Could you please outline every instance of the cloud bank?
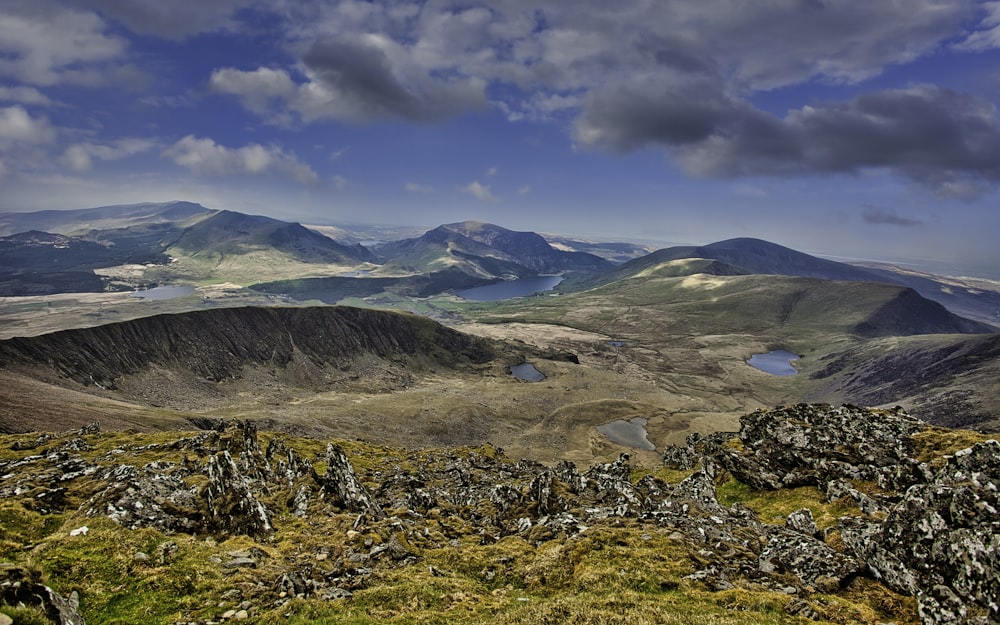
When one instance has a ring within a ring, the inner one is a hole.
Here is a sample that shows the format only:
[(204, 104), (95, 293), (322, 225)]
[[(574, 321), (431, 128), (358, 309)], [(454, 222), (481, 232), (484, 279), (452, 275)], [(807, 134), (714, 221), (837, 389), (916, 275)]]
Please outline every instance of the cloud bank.
[(276, 147), (267, 147), (253, 143), (237, 148), (230, 148), (217, 144), (214, 140), (187, 135), (165, 150), (162, 154), (179, 166), (183, 167), (196, 174), (218, 176), (276, 174), (289, 177), (303, 183), (318, 183), (319, 177), (309, 166), (303, 163), (293, 154), (287, 153)]

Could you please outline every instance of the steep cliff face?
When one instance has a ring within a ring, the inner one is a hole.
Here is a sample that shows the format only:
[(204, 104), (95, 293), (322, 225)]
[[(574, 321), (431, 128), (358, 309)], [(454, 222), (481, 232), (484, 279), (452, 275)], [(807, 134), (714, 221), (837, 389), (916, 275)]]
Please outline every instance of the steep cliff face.
[(50, 368), (58, 375), (88, 385), (114, 389), (120, 379), (153, 368), (189, 372), (213, 382), (240, 377), (245, 367), (264, 365), (281, 370), (294, 362), (312, 368), (344, 366), (358, 356), (368, 355), (394, 362), (411, 364), (427, 363), (448, 366), (486, 362), (496, 356), (491, 342), (462, 334), (429, 320), (414, 315), (340, 307), (295, 308), (263, 308), (250, 307), (208, 310), (174, 315), (162, 315), (97, 327), (63, 331), (31, 338), (16, 338), (0, 342), (0, 367), (24, 366)]

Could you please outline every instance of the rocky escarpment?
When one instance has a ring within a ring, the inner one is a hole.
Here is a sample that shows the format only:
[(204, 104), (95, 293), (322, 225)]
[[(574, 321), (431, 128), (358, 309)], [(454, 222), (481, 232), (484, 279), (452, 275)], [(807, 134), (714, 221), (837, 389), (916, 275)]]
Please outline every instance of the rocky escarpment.
[[(547, 545), (588, 544), (589, 537), (627, 526), (639, 528), (650, 541), (658, 534), (688, 554), (690, 570), (683, 583), (715, 594), (741, 590), (790, 597), (780, 605), (792, 615), (836, 620), (826, 597), (853, 592), (858, 579), (878, 580), (896, 592), (916, 597), (923, 623), (988, 623), (1000, 618), (998, 588), (1000, 444), (989, 440), (933, 462), (922, 462), (928, 429), (901, 412), (802, 405), (744, 416), (740, 433), (691, 437), (686, 447), (668, 449), (667, 464), (690, 469), (681, 481), (637, 473), (627, 457), (581, 470), (568, 461), (552, 467), (528, 461), (512, 461), (492, 447), (402, 453), (382, 448), (352, 459), (348, 443), (308, 444), (261, 433), (249, 422), (211, 422), (212, 429), (155, 442), (127, 441), (96, 454), (104, 436), (94, 428), (57, 437), (18, 440), (16, 459), (0, 461), (0, 503), (11, 500), (39, 513), (84, 516), (73, 524), (110, 518), (125, 531), (146, 529), (219, 541), (245, 535), (261, 546), (221, 552), (213, 558), (228, 576), (252, 569), (254, 574), (228, 593), (247, 618), (299, 598), (343, 599), (376, 583), (382, 570), (418, 566), (429, 556), (472, 544), (489, 545), (514, 537), (541, 550)], [(720, 483), (730, 492), (736, 484), (750, 485), (756, 499), (781, 501), (806, 487), (826, 500), (786, 513), (778, 522), (744, 503), (723, 503)], [(482, 585), (517, 574), (513, 556), (492, 561), (469, 573)], [(306, 535), (287, 533), (300, 525), (325, 537), (311, 549)], [(166, 563), (175, 547), (163, 542), (154, 557)], [(204, 622), (204, 614), (192, 609), (188, 622)], [(430, 575), (451, 575), (430, 565)], [(289, 552), (277, 545), (299, 545)]]
[(496, 356), (495, 346), (489, 341), (465, 335), (415, 315), (345, 307), (273, 308), (246, 307), (217, 309), (170, 315), (161, 315), (96, 327), (62, 331), (31, 338), (15, 338), (0, 342), (0, 367), (40, 367), (90, 387), (115, 389), (121, 378), (153, 368), (188, 372), (204, 380), (216, 382), (242, 376), (245, 367), (258, 366), (286, 369), (295, 362), (304, 376), (320, 378), (322, 369), (346, 366), (359, 356), (372, 356), (391, 363), (455, 366), (487, 362)]

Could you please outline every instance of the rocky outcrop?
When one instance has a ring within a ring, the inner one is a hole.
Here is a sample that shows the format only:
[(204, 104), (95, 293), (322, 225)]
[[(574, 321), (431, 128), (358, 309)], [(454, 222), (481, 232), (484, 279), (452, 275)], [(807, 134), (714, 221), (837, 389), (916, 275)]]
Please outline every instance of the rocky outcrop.
[(322, 493), (330, 496), (334, 505), (348, 510), (352, 512), (358, 512), (374, 520), (383, 519), (384, 515), (381, 509), (376, 503), (369, 492), (360, 482), (344, 451), (335, 445), (329, 443), (327, 447), (325, 460), (326, 470), (322, 473), (313, 470), (313, 478), (318, 484)]
[[(982, 443), (932, 465), (917, 461), (914, 436), (922, 426), (899, 410), (875, 411), (846, 406), (801, 405), (745, 415), (739, 433), (689, 437), (687, 445), (664, 454), (672, 462), (697, 468), (679, 483), (668, 483), (650, 474), (636, 481), (628, 455), (581, 471), (569, 461), (552, 467), (529, 461), (512, 462), (495, 448), (406, 452), (387, 462), (366, 462), (361, 471), (351, 461), (350, 444), (330, 444), (307, 459), (279, 436), (261, 435), (251, 422), (204, 421), (211, 429), (169, 442), (117, 448), (88, 462), (83, 455), (99, 435), (92, 430), (47, 439), (25, 438), (20, 459), (0, 462), (0, 496), (71, 512), (73, 488), (92, 489), (80, 511), (89, 516), (107, 516), (127, 528), (147, 527), (214, 538), (246, 533), (266, 546), (282, 525), (336, 517), (347, 542), (318, 551), (274, 557), (257, 547), (219, 557), (219, 566), (231, 574), (246, 569), (280, 571), (254, 588), (255, 603), (279, 606), (297, 596), (341, 600), (368, 583), (377, 568), (408, 566), (420, 562), (421, 552), (459, 546), (471, 535), (486, 546), (511, 536), (537, 546), (554, 539), (576, 541), (596, 525), (639, 524), (688, 547), (693, 570), (687, 581), (716, 592), (740, 587), (797, 595), (788, 612), (807, 617), (819, 615), (814, 593), (837, 593), (861, 575), (877, 579), (893, 590), (916, 597), (925, 624), (997, 622), (1000, 554), (1000, 443)], [(766, 522), (746, 505), (720, 503), (716, 483), (729, 483), (733, 476), (780, 500), (786, 488), (807, 486), (826, 494), (837, 507), (856, 506), (855, 514), (819, 524), (809, 507), (792, 511), (781, 523)], [(164, 548), (157, 561), (169, 560), (169, 548)]]
[[(716, 462), (742, 482), (758, 489), (771, 490), (807, 485), (822, 488), (831, 500), (852, 501), (863, 515), (842, 518), (838, 525), (845, 548), (842, 554), (814, 544), (819, 533), (809, 512), (800, 510), (788, 516), (785, 528), (768, 528), (768, 543), (760, 554), (759, 569), (771, 573), (785, 570), (794, 573), (802, 582), (822, 586), (866, 571), (897, 592), (917, 597), (921, 619), (928, 625), (951, 623), (990, 623), (1000, 621), (1000, 519), (1000, 444), (993, 440), (953, 454), (938, 471), (914, 458), (913, 435), (923, 427), (901, 410), (874, 411), (851, 406), (800, 405), (769, 411), (757, 411), (742, 417), (737, 447), (693, 436), (685, 447), (669, 449), (664, 456), (673, 465), (686, 465), (697, 456), (704, 463)], [(883, 493), (878, 500), (854, 487), (866, 482), (876, 484)]]
[(918, 596), (920, 613), (924, 623), (994, 623), (1000, 621), (1000, 521), (1000, 443), (989, 441), (957, 453), (938, 471), (930, 482), (915, 485), (908, 489), (900, 502), (891, 508), (884, 521), (860, 520), (848, 524), (843, 533), (844, 541), (853, 552), (867, 561), (872, 572), (896, 591)]
[(715, 452), (716, 459), (740, 481), (759, 489), (771, 489), (810, 485), (825, 489), (831, 481), (840, 479), (877, 481), (882, 488), (899, 489), (928, 478), (926, 471), (912, 457), (911, 436), (922, 427), (920, 422), (908, 416), (900, 409), (881, 413), (876, 419), (869, 410), (851, 406), (836, 408), (824, 405), (801, 405), (772, 411), (756, 411), (741, 418), (741, 427), (738, 437), (744, 449), (740, 451), (720, 447)]

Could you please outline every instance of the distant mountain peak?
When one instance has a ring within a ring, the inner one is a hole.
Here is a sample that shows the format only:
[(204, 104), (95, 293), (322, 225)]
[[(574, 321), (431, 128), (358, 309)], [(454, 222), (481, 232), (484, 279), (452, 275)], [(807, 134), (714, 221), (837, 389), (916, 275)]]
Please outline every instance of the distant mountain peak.
[(381, 246), (380, 251), (388, 261), (416, 269), (434, 269), (427, 264), (439, 265), (444, 262), (465, 267), (467, 271), (486, 276), (529, 275), (567, 271), (601, 271), (611, 267), (612, 263), (595, 255), (582, 252), (569, 252), (556, 249), (537, 233), (513, 231), (487, 222), (470, 220), (437, 226), (419, 237)]

